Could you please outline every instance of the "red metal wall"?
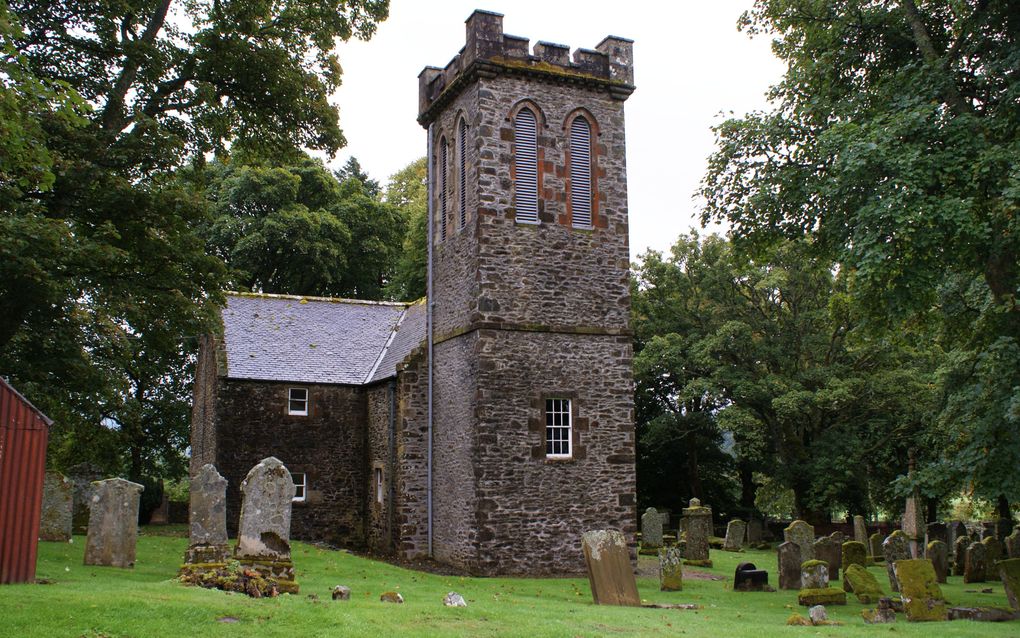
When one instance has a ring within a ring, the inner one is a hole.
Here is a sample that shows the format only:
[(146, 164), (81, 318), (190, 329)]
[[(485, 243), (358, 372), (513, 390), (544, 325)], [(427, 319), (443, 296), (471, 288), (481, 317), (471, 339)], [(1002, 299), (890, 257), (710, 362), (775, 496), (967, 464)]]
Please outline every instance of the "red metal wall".
[(37, 550), (48, 431), (51, 421), (0, 377), (0, 584), (30, 582), (35, 578)]

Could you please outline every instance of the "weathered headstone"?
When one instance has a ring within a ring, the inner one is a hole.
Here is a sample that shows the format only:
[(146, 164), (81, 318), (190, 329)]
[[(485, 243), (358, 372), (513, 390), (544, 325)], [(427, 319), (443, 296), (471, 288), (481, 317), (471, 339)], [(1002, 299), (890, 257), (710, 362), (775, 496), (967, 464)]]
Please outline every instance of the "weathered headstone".
[(799, 590), (801, 587), (801, 548), (795, 543), (788, 541), (779, 545), (777, 549), (778, 559), (779, 588), (785, 590)]
[(877, 532), (869, 536), (868, 544), (869, 554), (876, 560), (881, 560), (884, 555), (882, 545), (884, 538), (882, 534)]
[(968, 535), (966, 525), (961, 521), (951, 521), (948, 525), (948, 538), (947, 543), (951, 548), (955, 548), (957, 540)]
[(594, 530), (586, 532), (582, 535), (582, 549), (587, 569), (594, 602), (601, 605), (641, 606), (626, 541), (622, 533), (616, 530)]
[(937, 540), (942, 542), (948, 545), (949, 541), (949, 528), (944, 522), (933, 522), (926, 525), (926, 545)]
[(710, 507), (702, 506), (699, 499), (694, 498), (689, 501), (689, 507), (683, 509), (683, 516), (686, 523), (686, 540), (685, 563), (689, 565), (711, 567), (711, 563), (709, 551), (709, 538), (712, 532), (712, 513)]
[(867, 566), (867, 551), (864, 544), (856, 541), (848, 541), (842, 544), (841, 566), (844, 572), (848, 569), (850, 565), (855, 564), (865, 567)]
[(660, 591), (681, 591), (683, 588), (683, 576), (682, 572), (683, 556), (682, 552), (676, 547), (659, 548), (660, 580)]
[(103, 478), (103, 471), (96, 466), (88, 463), (81, 463), (68, 469), (66, 475), (71, 482), (73, 487), (72, 514), (72, 530), (74, 534), (86, 534), (89, 521), (89, 509), (91, 502), (92, 483)]
[(829, 539), (830, 538), (835, 541), (840, 546), (847, 540), (845, 535), (842, 531), (836, 530), (829, 535)]
[(896, 530), (886, 538), (883, 544), (883, 553), (892, 592), (900, 592), (899, 584), (896, 578), (894, 567), (895, 561), (911, 559), (907, 536), (900, 530)]
[(763, 533), (763, 524), (761, 520), (754, 518), (752, 518), (748, 521), (746, 534), (747, 534), (747, 543), (757, 543), (762, 541)]
[(169, 521), (169, 495), (165, 490), (161, 480), (160, 487), (161, 491), (162, 491), (160, 503), (155, 510), (152, 511), (149, 521), (149, 525), (166, 525)]
[(747, 524), (743, 521), (739, 519), (735, 519), (728, 522), (723, 549), (727, 551), (740, 551), (743, 545)]
[(768, 585), (768, 574), (766, 570), (759, 570), (753, 563), (746, 562), (738, 564), (735, 571), (733, 589), (735, 591), (764, 591)]
[(1004, 539), (1005, 551), (1005, 558), (1011, 559), (1020, 558), (1020, 528), (1017, 528), (1008, 536)]
[(895, 565), (896, 577), (899, 584), (904, 610), (909, 621), (948, 621), (948, 613), (945, 599), (938, 585), (931, 561), (925, 559), (898, 560)]
[(981, 541), (985, 548), (986, 576), (985, 581), (993, 581), (997, 579), (999, 574), (997, 566), (997, 562), (1004, 558), (1004, 550), (1003, 543), (995, 537), (987, 537)]
[(986, 563), (986, 546), (979, 542), (972, 542), (967, 547), (965, 554), (965, 567), (963, 577), (964, 583), (985, 582), (987, 570)]
[(72, 528), (73, 484), (59, 472), (47, 470), (44, 480), (40, 521), (39, 540), (43, 541), (66, 542), (71, 538)]
[(299, 587), (295, 580), (290, 548), (290, 531), (292, 502), (296, 491), (291, 474), (280, 460), (269, 456), (253, 467), (242, 482), (240, 488), (243, 497), (238, 530), (238, 537), (234, 555), (242, 566), (257, 571), (264, 577), (276, 580), (280, 591), (287, 593), (298, 593)]
[(872, 604), (877, 602), (884, 594), (877, 580), (865, 567), (855, 563), (849, 566), (844, 573), (843, 582), (843, 589), (854, 594), (860, 603), (867, 604)]
[(896, 619), (895, 611), (892, 607), (892, 600), (886, 597), (879, 598), (877, 610), (862, 610), (862, 616), (866, 624), (877, 624), (894, 623)]
[(1015, 611), (1020, 611), (1020, 559), (1016, 558), (1006, 559), (998, 563), (999, 574), (1003, 584), (1006, 596), (1011, 608)]
[(965, 572), (966, 556), (967, 550), (971, 542), (970, 536), (964, 534), (956, 538), (954, 545), (955, 549), (954, 554), (953, 571), (953, 575), (958, 576), (963, 576)]
[(641, 542), (642, 548), (656, 549), (662, 546), (663, 542), (663, 522), (661, 514), (654, 508), (649, 507), (641, 518), (641, 527), (642, 533)]
[(860, 515), (855, 515), (853, 518), (854, 534), (854, 540), (864, 545), (867, 545), (868, 539), (866, 524), (864, 517)]
[(784, 540), (788, 542), (793, 542), (800, 548), (801, 554), (801, 562), (814, 559), (814, 545), (815, 535), (813, 526), (801, 520), (794, 520), (788, 527), (784, 529)]
[(922, 510), (917, 498), (912, 496), (906, 499), (906, 505), (902, 520), (901, 528), (907, 539), (909, 558), (919, 558), (923, 556), (923, 549), (922, 545), (924, 541), (925, 529), (924, 521), (921, 514)]
[(142, 485), (118, 478), (93, 482), (92, 487), (88, 529), (83, 564), (126, 568), (134, 567), (137, 540), (140, 494), (144, 489)]
[(938, 583), (946, 583), (949, 573), (949, 564), (948, 547), (945, 542), (938, 540), (934, 540), (928, 543), (926, 555), (931, 562)]
[(829, 578), (835, 580), (839, 578), (839, 571), (842, 561), (842, 544), (830, 536), (831, 537), (821, 537), (814, 542), (814, 554), (815, 558), (826, 562), (828, 569)]
[(805, 561), (801, 566), (801, 575), (802, 589), (820, 589), (827, 588), (829, 584), (828, 564), (822, 559)]
[(227, 561), (229, 554), (226, 521), (226, 494), (227, 480), (219, 474), (213, 465), (206, 463), (192, 480), (190, 486), (190, 536), (189, 547), (185, 555), (185, 563), (195, 564), (220, 563)]

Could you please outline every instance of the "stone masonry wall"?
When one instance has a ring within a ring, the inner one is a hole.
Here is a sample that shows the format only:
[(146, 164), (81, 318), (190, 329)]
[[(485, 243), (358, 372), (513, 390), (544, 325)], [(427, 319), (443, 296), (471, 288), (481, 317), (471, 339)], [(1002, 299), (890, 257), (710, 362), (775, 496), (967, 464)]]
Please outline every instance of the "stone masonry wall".
[[(263, 458), (275, 455), (293, 472), (304, 472), (307, 476), (307, 501), (294, 503), (292, 518), (292, 537), (301, 540), (318, 540), (341, 546), (361, 548), (365, 545), (366, 426), (367, 414), (364, 390), (356, 387), (327, 385), (307, 385), (221, 379), (217, 403), (218, 439), (220, 443), (215, 466), (227, 480), (227, 522), (231, 535), (235, 534), (240, 510), (240, 484), (250, 469)], [(305, 387), (310, 391), (310, 416), (287, 416), (287, 392), (289, 387)]]
[(394, 541), (400, 556), (407, 559), (414, 559), (428, 556), (426, 495), (427, 485), (427, 380), (425, 348), (420, 348), (414, 352), (398, 366), (397, 383), (397, 412), (395, 494), (394, 510), (396, 527)]
[[(390, 411), (391, 387), (389, 383), (381, 383), (366, 390), (367, 400), (368, 470), (365, 484), (367, 524), (367, 540), (370, 551), (379, 554), (390, 554), (393, 549), (392, 520), (392, 498), (390, 494), (392, 461), (390, 446)], [(376, 469), (381, 470), (383, 479), (383, 500), (380, 504), (377, 497)]]

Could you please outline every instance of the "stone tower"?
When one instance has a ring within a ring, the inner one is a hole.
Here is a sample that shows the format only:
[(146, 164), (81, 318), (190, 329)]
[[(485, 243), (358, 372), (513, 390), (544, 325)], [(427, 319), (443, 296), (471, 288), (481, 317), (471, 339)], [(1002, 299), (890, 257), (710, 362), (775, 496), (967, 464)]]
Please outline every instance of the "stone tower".
[(583, 571), (580, 535), (588, 529), (619, 528), (633, 543), (636, 526), (632, 350), (629, 327), (628, 230), (623, 103), (633, 90), (632, 41), (610, 36), (590, 51), (539, 41), (531, 50), (527, 39), (503, 34), (501, 15), (477, 10), (466, 20), (466, 47), (444, 68), (426, 67), (419, 76), (419, 122), (429, 130), (433, 405), (433, 553), (436, 559), (479, 573), (550, 573)]

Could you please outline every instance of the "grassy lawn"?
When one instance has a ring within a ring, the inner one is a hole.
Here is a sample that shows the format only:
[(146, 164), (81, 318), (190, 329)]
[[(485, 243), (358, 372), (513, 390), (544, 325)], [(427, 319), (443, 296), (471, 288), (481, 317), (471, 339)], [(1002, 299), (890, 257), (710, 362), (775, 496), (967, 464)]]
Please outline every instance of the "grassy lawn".
[[(864, 606), (850, 601), (846, 607), (828, 607), (830, 618), (847, 623), (837, 627), (786, 627), (785, 620), (794, 610), (806, 615), (806, 609), (796, 606), (796, 592), (738, 593), (731, 591), (731, 578), (737, 563), (747, 560), (769, 570), (772, 583), (777, 581), (775, 553), (751, 551), (736, 554), (713, 550), (714, 567), (705, 571), (723, 577), (720, 581), (686, 579), (684, 592), (660, 593), (656, 578), (638, 578), (640, 593), (649, 602), (702, 604), (705, 608), (695, 611), (600, 607), (592, 604), (587, 579), (465, 578), (421, 573), (295, 542), (294, 559), (302, 594), (255, 601), (242, 595), (182, 586), (173, 579), (186, 546), (186, 538), (167, 535), (166, 529), (149, 528), (139, 540), (137, 567), (131, 570), (82, 566), (84, 537), (75, 537), (72, 544), (41, 543), (37, 577), (52, 580), (52, 584), (12, 585), (0, 588), (0, 636), (77, 638), (263, 636), (508, 636), (652, 636), (661, 635), (762, 637), (778, 635), (886, 636), (928, 636), (933, 632), (953, 636), (1020, 636), (1020, 622), (998, 623), (955, 622), (937, 627), (907, 623), (901, 614), (896, 625), (864, 625), (859, 615)], [(1001, 583), (964, 586), (960, 577), (953, 577), (943, 590), (954, 605), (1007, 606)], [(459, 591), (468, 601), (468, 608), (445, 608), (441, 601), (447, 591)], [(339, 583), (353, 588), (351, 602), (335, 602), (330, 599), (331, 588)], [(379, 594), (390, 589), (403, 593), (404, 605), (380, 603)], [(888, 585), (883, 566), (871, 568), (882, 584)], [(978, 593), (989, 586), (993, 593)]]

